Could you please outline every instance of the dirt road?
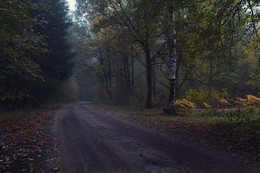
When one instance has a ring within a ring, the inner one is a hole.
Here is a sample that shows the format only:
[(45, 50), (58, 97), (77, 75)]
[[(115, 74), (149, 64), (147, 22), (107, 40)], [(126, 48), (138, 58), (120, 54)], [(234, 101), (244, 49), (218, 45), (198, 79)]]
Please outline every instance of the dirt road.
[(60, 147), (62, 152), (60, 172), (66, 172), (71, 173), (75, 172), (82, 173), (86, 172), (93, 173), (127, 173), (143, 172), (160, 173), (165, 172), (169, 173), (208, 172), (214, 172), (218, 173), (231, 172), (237, 173), (242, 172), (260, 172), (258, 168), (247, 168), (243, 167), (238, 163), (233, 161), (229, 155), (223, 151), (216, 151), (201, 147), (196, 146), (190, 143), (177, 141), (169, 138), (165, 134), (160, 134), (150, 129), (145, 129), (139, 125), (124, 121), (113, 115), (115, 113), (98, 109), (90, 104), (80, 103), (67, 105), (60, 109), (56, 118), (54, 126), (54, 131), (61, 143)]

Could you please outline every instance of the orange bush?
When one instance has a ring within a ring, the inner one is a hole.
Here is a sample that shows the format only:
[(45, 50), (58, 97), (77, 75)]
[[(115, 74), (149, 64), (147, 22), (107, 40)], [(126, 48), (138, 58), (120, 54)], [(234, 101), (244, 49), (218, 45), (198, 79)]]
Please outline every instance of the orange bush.
[(247, 101), (248, 105), (257, 106), (259, 106), (260, 104), (260, 98), (257, 97), (252, 95), (247, 95)]
[(230, 106), (231, 104), (224, 98), (219, 99), (218, 101), (220, 105), (225, 107), (226, 106)]

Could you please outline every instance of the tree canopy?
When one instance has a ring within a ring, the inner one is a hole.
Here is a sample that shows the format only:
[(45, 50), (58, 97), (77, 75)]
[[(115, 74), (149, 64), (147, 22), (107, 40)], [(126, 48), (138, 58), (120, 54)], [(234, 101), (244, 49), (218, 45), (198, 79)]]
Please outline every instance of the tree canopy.
[(16, 107), (27, 104), (31, 105), (37, 102), (41, 102), (52, 97), (61, 83), (67, 79), (71, 75), (72, 65), (70, 61), (73, 56), (67, 41), (67, 31), (70, 24), (67, 12), (67, 7), (65, 1), (47, 1), (35, 0), (31, 1), (28, 0), (24, 1), (0, 1), (0, 22), (1, 26), (0, 31), (0, 47), (1, 51), (0, 56), (0, 103), (12, 107)]
[[(146, 105), (146, 108), (157, 107), (162, 101), (165, 106), (168, 98), (173, 101), (184, 96), (184, 93), (190, 89), (200, 89), (207, 93), (207, 102), (211, 105), (213, 92), (220, 92), (225, 88), (232, 99), (247, 94), (259, 95), (259, 3), (255, 1), (240, 0), (236, 1), (227, 0), (223, 1), (216, 0), (208, 1), (185, 1), (137, 0), (133, 1), (123, 0), (77, 0), (77, 7), (76, 16), (79, 26), (85, 26), (85, 38), (80, 39), (89, 51), (80, 61), (84, 63), (85, 68), (92, 69), (92, 78), (96, 76), (97, 83), (92, 86), (96, 88), (96, 97), (99, 100), (116, 104), (133, 102)], [(242, 65), (250, 68), (242, 68), (246, 71), (241, 71)], [(247, 66), (251, 61), (254, 65)]]

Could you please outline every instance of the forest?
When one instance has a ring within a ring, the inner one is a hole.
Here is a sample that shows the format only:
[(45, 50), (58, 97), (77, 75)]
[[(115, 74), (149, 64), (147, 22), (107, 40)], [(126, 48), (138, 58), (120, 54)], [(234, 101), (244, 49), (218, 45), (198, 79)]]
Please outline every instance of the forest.
[(32, 107), (46, 103), (82, 100), (115, 105), (129, 105), (141, 107), (148, 109), (155, 108), (214, 108), (233, 107), (254, 102), (250, 105), (259, 104), (260, 73), (259, 42), (259, 3), (255, 1), (242, 0), (238, 1), (176, 1), (144, 0), (140, 1), (82, 0), (77, 0), (77, 9), (72, 12), (68, 13), (68, 6), (65, 1), (48, 1), (35, 0), (31, 1), (1, 1), (1, 40), (0, 103), (3, 108)]
[(260, 157), (259, 152), (260, 130), (260, 5), (259, 0), (76, 0), (0, 0), (0, 172), (130, 172), (256, 172), (260, 172)]
[(66, 97), (61, 88), (68, 88), (70, 79), (72, 80), (73, 61), (72, 60), (75, 54), (71, 51), (71, 48), (68, 42), (68, 30), (72, 23), (66, 11), (67, 7), (65, 2), (58, 3), (42, 0), (28, 0), (24, 1), (17, 0), (13, 1), (0, 1), (0, 27), (1, 25), (0, 34), (1, 39), (0, 46), (1, 51), (0, 54), (0, 101), (1, 109), (33, 108), (38, 105), (61, 100), (71, 99), (68, 93)]
[(234, 107), (253, 102), (251, 105), (259, 104), (260, 73), (259, 44), (259, 3), (255, 1), (240, 0), (212, 1), (173, 1), (147, 0), (137, 1), (119, 0), (115, 1), (109, 0), (78, 0), (75, 15), (75, 24), (72, 29), (77, 37), (74, 41), (73, 48), (79, 54), (75, 59), (78, 70), (77, 76), (79, 88), (79, 100), (93, 100), (107, 104), (120, 105), (131, 105), (145, 107), (146, 109), (168, 107), (172, 105), (181, 108), (217, 108)]

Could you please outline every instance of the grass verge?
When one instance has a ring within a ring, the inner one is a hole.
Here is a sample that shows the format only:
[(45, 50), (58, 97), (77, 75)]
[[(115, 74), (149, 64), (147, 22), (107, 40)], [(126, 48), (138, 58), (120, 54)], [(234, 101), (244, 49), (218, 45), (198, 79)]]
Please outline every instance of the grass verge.
[(259, 149), (260, 143), (260, 114), (259, 109), (251, 112), (245, 110), (219, 111), (193, 112), (181, 112), (177, 115), (173, 116), (166, 115), (152, 110), (148, 112), (138, 108), (125, 107), (101, 105), (104, 108), (125, 113), (129, 120), (132, 120), (150, 128), (154, 128), (164, 133), (165, 132), (173, 135), (175, 138), (192, 140), (204, 144), (212, 144), (218, 147), (223, 148), (234, 153), (234, 157), (239, 157), (244, 160), (245, 164), (250, 159), (254, 164), (260, 166), (260, 153)]

